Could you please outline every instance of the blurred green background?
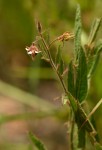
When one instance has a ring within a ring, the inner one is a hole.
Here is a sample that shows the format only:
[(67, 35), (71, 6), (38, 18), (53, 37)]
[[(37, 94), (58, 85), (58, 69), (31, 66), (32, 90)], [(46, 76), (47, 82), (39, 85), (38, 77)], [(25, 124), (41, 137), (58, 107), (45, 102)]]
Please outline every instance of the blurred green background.
[[(67, 121), (68, 117), (68, 108), (62, 108), (61, 101), (59, 99), (55, 101), (54, 99), (62, 94), (61, 88), (56, 81), (56, 77), (49, 65), (40, 59), (40, 55), (36, 57), (35, 62), (26, 54), (25, 47), (30, 45), (34, 41), (37, 34), (36, 26), (35, 22), (39, 19), (42, 24), (44, 31), (48, 30), (52, 39), (62, 34), (66, 31), (74, 31), (74, 25), (76, 6), (78, 2), (81, 6), (82, 14), (82, 20), (83, 26), (82, 41), (84, 44), (87, 40), (88, 35), (92, 21), (97, 17), (102, 17), (102, 0), (95, 0), (91, 1), (87, 0), (84, 1), (80, 0), (49, 0), (51, 1), (43, 0), (0, 0), (0, 125), (1, 123), (0, 130), (0, 150), (17, 150), (15, 149), (24, 150), (33, 150), (33, 148), (27, 133), (29, 130), (34, 132), (37, 136), (43, 140), (47, 146), (49, 150), (64, 150), (68, 150), (68, 143), (67, 126), (63, 124)], [(89, 109), (91, 110), (102, 96), (102, 56), (101, 56), (97, 69), (91, 80), (91, 88), (88, 94), (88, 99)], [(95, 113), (94, 116), (97, 121), (96, 122), (97, 127), (101, 140), (102, 138), (102, 105)], [(68, 62), (73, 52), (72, 42), (68, 42), (64, 48), (63, 58)], [(101, 28), (97, 38), (102, 38), (102, 26)], [(51, 50), (54, 52), (54, 49)]]

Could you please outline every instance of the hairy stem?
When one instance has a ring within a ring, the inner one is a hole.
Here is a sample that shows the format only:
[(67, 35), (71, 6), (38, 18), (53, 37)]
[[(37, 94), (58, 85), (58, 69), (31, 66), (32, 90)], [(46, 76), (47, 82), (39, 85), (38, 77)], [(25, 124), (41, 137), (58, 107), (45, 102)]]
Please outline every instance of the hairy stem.
[(51, 45), (50, 43), (49, 47), (46, 42), (41, 33), (39, 33), (39, 34), (46, 49), (46, 51), (48, 55), (50, 62), (50, 63), (52, 67), (55, 71), (60, 81), (65, 93), (67, 94), (68, 92), (62, 77), (59, 73), (55, 64), (53, 60), (49, 50)]

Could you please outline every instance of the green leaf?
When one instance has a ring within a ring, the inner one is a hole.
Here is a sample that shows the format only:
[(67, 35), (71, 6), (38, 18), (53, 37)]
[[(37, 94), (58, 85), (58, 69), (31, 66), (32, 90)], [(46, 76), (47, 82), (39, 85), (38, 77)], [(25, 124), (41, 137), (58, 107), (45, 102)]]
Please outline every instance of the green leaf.
[(78, 102), (82, 102), (85, 98), (87, 94), (87, 67), (85, 54), (82, 48), (81, 48), (78, 54), (78, 62), (79, 60), (78, 65), (76, 69), (76, 99), (80, 101)]
[(75, 25), (75, 36), (74, 41), (75, 49), (74, 47), (75, 51), (75, 60), (77, 60), (79, 49), (80, 51), (81, 45), (81, 27), (82, 29), (81, 20), (81, 16), (80, 7), (78, 4), (76, 12)]
[(91, 76), (94, 72), (98, 63), (99, 59), (99, 54), (92, 56), (89, 57), (87, 68), (88, 66), (88, 78), (92, 77)]
[(85, 137), (86, 133), (85, 135), (85, 129), (83, 127), (78, 133), (78, 147), (81, 148), (85, 148), (85, 141), (86, 141)]
[[(83, 108), (82, 107), (79, 103), (77, 103), (77, 110), (75, 114), (75, 119), (77, 124), (78, 125), (79, 133), (80, 131), (83, 127), (88, 133), (96, 133), (95, 129), (94, 128), (90, 121), (89, 121), (89, 119), (87, 120), (87, 116)], [(85, 122), (87, 120), (87, 122)], [(85, 122), (85, 124), (83, 124)]]
[(29, 136), (34, 145), (39, 149), (37, 150), (46, 150), (46, 149), (43, 143), (30, 132), (29, 131)]
[(64, 64), (61, 54), (62, 53), (61, 46), (59, 45), (56, 56), (56, 61), (55, 59), (56, 63), (56, 64), (58, 68), (58, 72), (62, 75), (64, 70)]
[(87, 66), (86, 61), (85, 54), (81, 46), (81, 27), (82, 29), (81, 20), (81, 16), (80, 7), (78, 4), (76, 13), (75, 26), (75, 38), (74, 43), (75, 41), (74, 45), (75, 43), (75, 65), (78, 65), (78, 67), (76, 67), (76, 81), (75, 89), (76, 95), (75, 93), (75, 98), (81, 102), (85, 99), (87, 92)]
[(88, 57), (88, 64), (87, 62), (88, 70), (88, 78), (92, 77), (91, 76), (94, 72), (97, 66), (99, 60), (100, 54), (100, 53), (102, 50), (102, 40), (100, 40), (97, 44), (95, 48), (94, 49), (94, 54)]
[(101, 23), (101, 19), (95, 19), (92, 25), (91, 30), (89, 36), (87, 45), (89, 45), (89, 47), (92, 43), (92, 41), (93, 43), (96, 37)]
[[(96, 135), (97, 135), (97, 133), (89, 119), (87, 119), (87, 116), (84, 110), (80, 104), (70, 93), (69, 91), (68, 93), (68, 97), (71, 105), (74, 112), (75, 118), (76, 123), (78, 127), (78, 130), (79, 138), (81, 138), (82, 134), (84, 135), (84, 131), (82, 131), (82, 133), (79, 133), (82, 129), (88, 132), (91, 139), (91, 140), (95, 143), (93, 144), (98, 143)], [(83, 144), (84, 146), (84, 142), (85, 142), (83, 138)], [(85, 123), (85, 124), (82, 123), (86, 122)]]
[(94, 53), (97, 54), (101, 52), (102, 50), (102, 39), (97, 42), (94, 52), (95, 51)]
[(50, 38), (49, 29), (45, 30), (45, 32), (43, 34), (44, 39), (46, 40), (46, 44), (47, 42), (49, 46), (50, 42)]
[(68, 71), (68, 81), (67, 79), (68, 83), (68, 90), (75, 98), (75, 91), (74, 78), (74, 71), (73, 64), (72, 60), (69, 64)]
[(74, 98), (70, 92), (67, 93), (68, 97), (69, 100), (74, 113), (76, 113), (77, 109), (77, 102), (75, 98)]

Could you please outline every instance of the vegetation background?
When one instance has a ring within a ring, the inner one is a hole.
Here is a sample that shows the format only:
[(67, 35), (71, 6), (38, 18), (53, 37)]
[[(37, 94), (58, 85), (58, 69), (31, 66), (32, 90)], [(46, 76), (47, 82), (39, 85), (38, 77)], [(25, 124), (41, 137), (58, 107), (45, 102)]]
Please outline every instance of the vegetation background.
[[(59, 150), (68, 150), (68, 143), (67, 124), (66, 124), (68, 117), (68, 108), (62, 107), (61, 100), (62, 99), (54, 100), (62, 94), (61, 88), (58, 83), (55, 75), (48, 64), (41, 60), (39, 55), (34, 61), (26, 54), (25, 47), (30, 45), (35, 39), (37, 32), (35, 23), (37, 19), (42, 23), (44, 31), (48, 31), (52, 39), (62, 34), (66, 31), (74, 32), (74, 22), (75, 18), (76, 4), (79, 3), (81, 7), (83, 28), (82, 41), (84, 43), (86, 42), (92, 21), (98, 17), (102, 17), (102, 0), (95, 0), (91, 1), (87, 0), (84, 1), (80, 0), (53, 0), (49, 1), (45, 0), (0, 0), (0, 134), (0, 150), (29, 150), (33, 149), (32, 145), (28, 136), (28, 131), (33, 131), (36, 136), (43, 140), (48, 149)], [(92, 78), (90, 90), (88, 94), (88, 106), (90, 110), (94, 107), (97, 102), (102, 98), (102, 55), (95, 73)], [(97, 127), (101, 140), (102, 138), (102, 106), (100, 106), (98, 110), (95, 112), (94, 116), (97, 121)], [(73, 41), (66, 43), (64, 48), (63, 57), (66, 62), (69, 62), (73, 49)], [(98, 37), (102, 38), (102, 25)], [(52, 47), (52, 53), (55, 53), (55, 47)]]

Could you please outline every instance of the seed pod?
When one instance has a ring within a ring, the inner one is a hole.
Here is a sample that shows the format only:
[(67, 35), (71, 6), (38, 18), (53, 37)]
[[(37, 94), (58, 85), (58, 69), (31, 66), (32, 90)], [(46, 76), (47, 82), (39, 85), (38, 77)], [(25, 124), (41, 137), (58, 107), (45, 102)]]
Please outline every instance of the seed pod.
[(42, 29), (41, 23), (38, 21), (37, 24), (37, 28), (39, 33), (41, 33)]

